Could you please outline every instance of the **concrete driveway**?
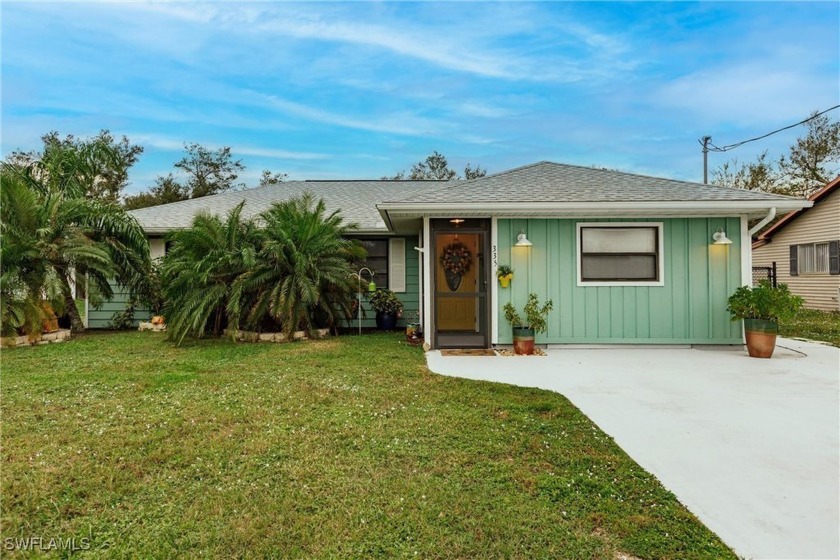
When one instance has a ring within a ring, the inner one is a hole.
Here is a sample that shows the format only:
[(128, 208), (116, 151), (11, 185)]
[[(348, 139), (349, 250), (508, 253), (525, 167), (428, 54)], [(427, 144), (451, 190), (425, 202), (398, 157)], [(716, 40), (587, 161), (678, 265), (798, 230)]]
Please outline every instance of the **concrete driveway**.
[(548, 389), (563, 394), (607, 433), (644, 468), (655, 475), (685, 505), (740, 555), (749, 558), (840, 558), (840, 385), (840, 349), (817, 344), (781, 339), (771, 360), (750, 359), (744, 350), (735, 347), (651, 349), (571, 349), (547, 350), (548, 357), (444, 357), (438, 352), (428, 352), (428, 367), (438, 374)]

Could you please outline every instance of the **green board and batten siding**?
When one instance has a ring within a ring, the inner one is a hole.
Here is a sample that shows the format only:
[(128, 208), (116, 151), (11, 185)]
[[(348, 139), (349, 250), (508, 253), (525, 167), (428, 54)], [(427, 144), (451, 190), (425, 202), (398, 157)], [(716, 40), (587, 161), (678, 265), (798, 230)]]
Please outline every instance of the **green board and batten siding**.
[[(111, 285), (114, 295), (110, 300), (104, 302), (98, 309), (90, 306), (89, 311), (88, 328), (95, 329), (106, 329), (111, 328), (111, 324), (114, 314), (124, 310), (129, 299), (129, 293), (127, 289), (111, 281)], [(150, 312), (146, 309), (139, 308), (135, 310), (134, 319), (134, 326), (139, 326), (139, 321), (148, 321), (150, 317)]]
[[(417, 236), (405, 237), (405, 292), (399, 292), (395, 291), (395, 295), (402, 301), (404, 307), (402, 317), (397, 324), (398, 328), (403, 328), (409, 322), (417, 322), (416, 315), (419, 309), (420, 295), (419, 262), (418, 252), (414, 248), (418, 242)], [(363, 292), (363, 307), (362, 329), (376, 329), (375, 314), (366, 301), (367, 292)], [(358, 328), (358, 321), (354, 318), (346, 322), (343, 326), (349, 329)], [(362, 284), (364, 290), (367, 283)]]
[[(537, 336), (537, 342), (552, 344), (619, 344), (623, 343), (692, 344), (741, 344), (741, 322), (731, 322), (726, 310), (727, 298), (741, 284), (740, 235), (740, 217), (722, 218), (616, 219), (610, 220), (498, 219), (497, 239), (498, 265), (508, 264), (515, 270), (515, 278), (508, 289), (499, 289), (498, 322), (499, 344), (512, 344), (512, 333), (501, 308), (512, 298), (515, 306), (521, 309), (531, 291), (540, 294), (541, 301), (554, 300), (554, 311), (549, 315), (549, 332)], [(614, 222), (663, 222), (664, 286), (577, 286), (576, 223), (585, 221)], [(719, 227), (724, 229), (733, 241), (730, 246), (712, 245), (711, 236)], [(517, 233), (523, 229), (534, 246), (527, 249), (513, 247)]]
[[(413, 249), (418, 241), (416, 237), (405, 237), (405, 292), (394, 292), (404, 305), (403, 316), (398, 323), (398, 327), (404, 327), (407, 322), (415, 320), (415, 315), (419, 308), (419, 263), (418, 252)], [(100, 309), (90, 308), (89, 328), (96, 329), (105, 329), (110, 327), (114, 313), (124, 311), (129, 295), (124, 288), (111, 284), (115, 294), (111, 300), (104, 303)], [(367, 292), (363, 292), (363, 311), (362, 328), (367, 329), (375, 328), (375, 314), (370, 308), (366, 299)], [(149, 319), (148, 310), (138, 309), (135, 313), (135, 327), (141, 320), (145, 321)], [(357, 328), (358, 324), (355, 318), (342, 325), (346, 328)], [(366, 288), (365, 282), (362, 288)]]

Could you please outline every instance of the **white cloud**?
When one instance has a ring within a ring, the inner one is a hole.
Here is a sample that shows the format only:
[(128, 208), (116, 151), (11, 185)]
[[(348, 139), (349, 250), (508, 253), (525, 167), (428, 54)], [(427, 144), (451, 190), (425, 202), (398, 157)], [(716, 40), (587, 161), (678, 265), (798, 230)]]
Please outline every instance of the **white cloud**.
[(824, 109), (836, 104), (838, 89), (835, 76), (833, 81), (816, 75), (809, 75), (808, 68), (774, 67), (772, 62), (760, 61), (709, 68), (683, 76), (665, 85), (657, 95), (658, 99), (668, 107), (687, 110), (712, 124), (727, 123), (742, 126), (768, 122), (768, 117), (777, 122), (794, 121), (804, 118), (813, 110)]
[[(247, 156), (262, 157), (274, 159), (305, 160), (318, 160), (331, 158), (329, 154), (309, 152), (300, 152), (274, 148), (256, 147), (245, 145), (234, 145), (229, 146), (234, 156)], [(140, 145), (153, 147), (160, 150), (180, 152), (184, 150), (185, 141), (165, 136), (133, 133), (128, 135), (130, 139)], [(224, 147), (220, 144), (201, 142), (204, 147), (214, 151)]]

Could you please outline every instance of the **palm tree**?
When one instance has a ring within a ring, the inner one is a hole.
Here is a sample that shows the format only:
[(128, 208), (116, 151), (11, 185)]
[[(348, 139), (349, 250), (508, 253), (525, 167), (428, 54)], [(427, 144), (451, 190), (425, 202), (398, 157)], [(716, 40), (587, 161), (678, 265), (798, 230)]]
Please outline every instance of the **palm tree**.
[(211, 322), (214, 334), (220, 335), (225, 316), (228, 312), (233, 285), (237, 278), (255, 266), (256, 256), (257, 228), (253, 221), (240, 219), (244, 201), (231, 211), (224, 220), (215, 215), (199, 214), (193, 219), (191, 228), (170, 234), (171, 249), (164, 260), (162, 272), (166, 303), (163, 314), (167, 317), (167, 330), (169, 338), (180, 344), (186, 336), (201, 337)]
[[(138, 222), (117, 205), (86, 198), (80, 188), (84, 180), (84, 158), (69, 154), (65, 151), (25, 168), (4, 163), (2, 167), (2, 235), (4, 276), (16, 287), (10, 301), (24, 302), (47, 297), (69, 314), (73, 332), (85, 330), (70, 286), (76, 272), (84, 273), (97, 292), (107, 299), (114, 294), (109, 280), (115, 279), (124, 285), (136, 286), (141, 283), (150, 264), (148, 242)], [(32, 316), (26, 323), (31, 324), (35, 320)]]
[(229, 315), (235, 329), (239, 326), (237, 321), (244, 311), (248, 325), (256, 325), (267, 315), (281, 323), (283, 332), (289, 334), (297, 330), (313, 331), (317, 326), (335, 327), (338, 321), (349, 314), (356, 285), (351, 264), (365, 258), (365, 250), (359, 243), (344, 237), (345, 232), (356, 228), (355, 224), (343, 225), (340, 212), (327, 213), (323, 199), (316, 202), (313, 193), (306, 193), (300, 197), (277, 203), (258, 217), (264, 227), (260, 233), (260, 249), (255, 266), (236, 280)]

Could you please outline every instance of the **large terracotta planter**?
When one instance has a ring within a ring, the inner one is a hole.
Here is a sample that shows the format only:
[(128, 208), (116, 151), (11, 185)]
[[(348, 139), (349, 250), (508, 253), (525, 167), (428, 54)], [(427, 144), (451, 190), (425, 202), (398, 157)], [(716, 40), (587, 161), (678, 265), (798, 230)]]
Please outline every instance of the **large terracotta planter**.
[(534, 341), (535, 333), (534, 329), (521, 327), (513, 327), (513, 333), (514, 353), (517, 355), (534, 355)]
[(745, 336), (748, 353), (750, 357), (759, 358), (771, 358), (775, 348), (778, 331), (778, 326), (776, 322), (767, 320), (757, 319), (744, 319)]

